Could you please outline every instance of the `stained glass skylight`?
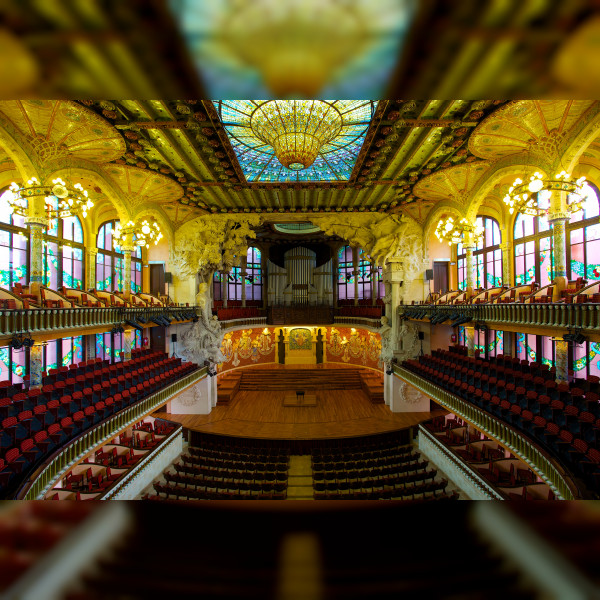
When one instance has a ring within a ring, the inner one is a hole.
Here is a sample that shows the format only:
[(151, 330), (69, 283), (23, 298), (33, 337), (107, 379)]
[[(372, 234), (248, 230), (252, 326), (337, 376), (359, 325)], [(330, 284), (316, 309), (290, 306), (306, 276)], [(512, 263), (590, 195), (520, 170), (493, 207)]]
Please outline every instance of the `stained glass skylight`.
[[(365, 100), (337, 100), (319, 101), (330, 105), (341, 117), (341, 125), (337, 134), (322, 145), (314, 161), (308, 168), (296, 170), (285, 167), (276, 156), (274, 148), (256, 135), (251, 126), (252, 115), (269, 101), (261, 100), (220, 100), (214, 102), (247, 181), (258, 182), (345, 181), (349, 178), (365, 138), (368, 127), (376, 109), (377, 101)], [(297, 102), (296, 101), (275, 101), (279, 104)]]

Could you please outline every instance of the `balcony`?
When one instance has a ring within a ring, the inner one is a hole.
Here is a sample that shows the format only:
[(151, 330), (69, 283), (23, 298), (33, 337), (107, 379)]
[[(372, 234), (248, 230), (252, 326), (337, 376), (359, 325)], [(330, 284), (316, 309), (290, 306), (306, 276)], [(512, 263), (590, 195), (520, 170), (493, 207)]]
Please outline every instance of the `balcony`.
[(514, 331), (543, 335), (547, 333), (551, 329), (550, 336), (576, 329), (591, 339), (600, 340), (600, 303), (567, 304), (563, 303), (523, 303), (491, 304), (457, 305), (400, 305), (397, 310), (398, 316), (420, 321), (429, 322), (432, 318), (439, 324), (448, 323), (462, 315), (471, 319), (465, 322), (484, 324), (493, 330)]

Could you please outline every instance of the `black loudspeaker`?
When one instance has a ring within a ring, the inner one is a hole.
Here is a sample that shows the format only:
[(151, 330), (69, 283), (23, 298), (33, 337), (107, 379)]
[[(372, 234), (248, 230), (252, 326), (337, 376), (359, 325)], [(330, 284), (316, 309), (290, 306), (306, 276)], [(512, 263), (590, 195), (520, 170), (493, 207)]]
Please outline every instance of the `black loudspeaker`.
[(165, 272), (165, 283), (170, 284), (174, 283), (173, 282), (172, 273), (170, 272)]
[(418, 339), (420, 340), (424, 340), (424, 332), (420, 331), (418, 333)]
[(434, 276), (434, 274), (433, 269), (427, 269), (425, 273), (425, 279), (429, 281), (429, 280), (433, 280)]
[(171, 341), (173, 342), (177, 342), (177, 334), (175, 333), (174, 332), (171, 336)]

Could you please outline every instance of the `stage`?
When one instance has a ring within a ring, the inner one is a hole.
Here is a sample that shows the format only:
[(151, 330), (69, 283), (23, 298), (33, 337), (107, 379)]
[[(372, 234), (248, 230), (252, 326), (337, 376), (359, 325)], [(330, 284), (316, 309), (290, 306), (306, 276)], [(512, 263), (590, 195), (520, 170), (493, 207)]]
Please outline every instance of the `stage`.
[[(190, 430), (211, 434), (262, 439), (284, 439), (289, 440), (312, 439), (330, 439), (371, 435), (401, 430), (414, 426), (437, 415), (447, 413), (441, 409), (434, 412), (392, 413), (387, 405), (372, 403), (363, 391), (358, 389), (324, 390), (312, 390), (306, 393), (316, 398), (315, 406), (303, 404), (296, 406), (285, 405), (285, 398), (290, 396), (292, 389), (282, 390), (240, 390), (227, 405), (214, 407), (209, 415), (174, 415), (162, 412), (154, 413), (154, 416), (180, 423)], [(324, 364), (317, 367), (328, 369)]]

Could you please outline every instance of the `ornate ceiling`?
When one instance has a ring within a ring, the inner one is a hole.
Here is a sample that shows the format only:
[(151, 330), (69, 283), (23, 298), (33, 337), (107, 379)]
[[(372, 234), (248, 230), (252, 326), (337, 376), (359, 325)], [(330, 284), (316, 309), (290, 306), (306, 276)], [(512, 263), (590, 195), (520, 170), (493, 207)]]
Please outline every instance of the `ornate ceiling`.
[[(324, 214), (337, 212), (404, 213), (422, 224), (438, 202), (450, 201), (462, 206), (472, 190), (503, 161), (518, 153), (522, 164), (534, 148), (547, 159), (550, 145), (565, 144), (600, 110), (598, 101), (546, 101), (380, 100), (347, 181), (284, 181), (264, 182), (248, 181), (212, 100), (182, 100), (60, 101), (30, 100), (0, 102), (0, 120), (19, 135), (39, 164), (49, 166), (52, 172), (65, 168), (87, 181), (91, 192), (110, 195), (111, 188), (119, 191), (120, 202), (133, 211), (157, 208), (175, 229), (191, 218), (202, 214), (261, 213), (291, 217), (296, 213)], [(15, 166), (0, 142), (0, 171), (14, 178)], [(582, 163), (598, 164), (598, 147), (592, 143), (580, 159)]]

